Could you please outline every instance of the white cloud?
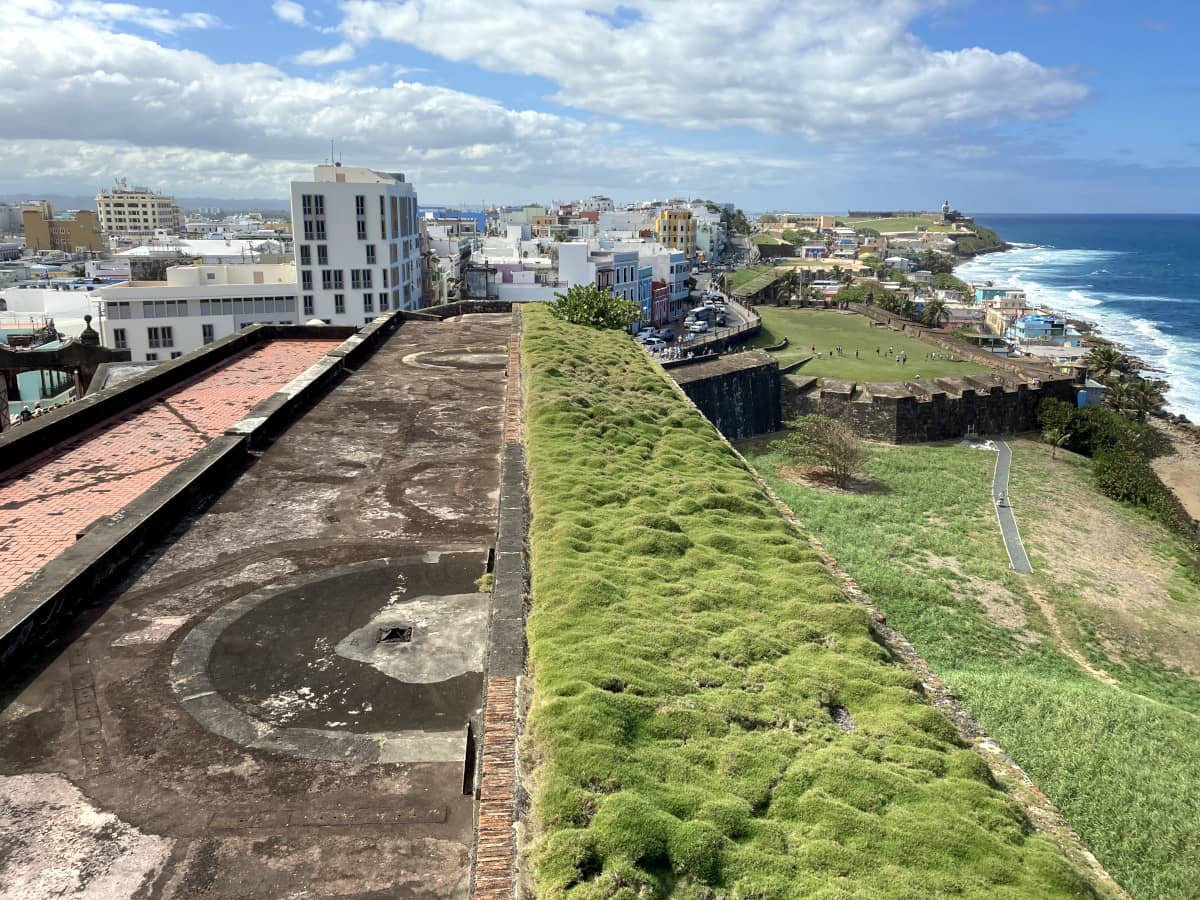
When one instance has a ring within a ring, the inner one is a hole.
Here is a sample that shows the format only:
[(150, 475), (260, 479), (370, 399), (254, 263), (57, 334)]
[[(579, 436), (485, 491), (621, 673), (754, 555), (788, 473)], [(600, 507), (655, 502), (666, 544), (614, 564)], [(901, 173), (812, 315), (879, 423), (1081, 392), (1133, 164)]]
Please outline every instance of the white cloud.
[(350, 42), (343, 42), (333, 47), (303, 51), (294, 58), (294, 62), (301, 65), (322, 66), (348, 61), (355, 56), (355, 48)]
[(280, 20), (296, 25), (307, 25), (305, 7), (294, 0), (276, 0), (272, 5), (273, 11)]
[[(225, 64), (193, 51), (173, 49), (136, 35), (105, 30), (89, 18), (40, 15), (28, 4), (6, 20), (6, 52), (0, 63), (0, 121), (6, 122), (5, 141), (0, 143), (0, 187), (15, 192), (94, 190), (120, 174), (185, 195), (285, 196), (288, 181), (327, 156), (331, 138), (347, 162), (406, 172), (424, 198), (509, 200), (590, 190), (704, 191), (714, 184), (774, 183), (790, 177), (793, 164), (741, 156), (752, 167), (730, 174), (727, 154), (682, 149), (625, 138), (613, 123), (508, 107), (497, 101), (446, 88), (389, 78), (390, 66), (339, 72), (325, 78), (297, 77), (263, 63)], [(78, 116), (79, 109), (122, 109), (120, 116)], [(54, 41), (43, 40), (53, 16)]]
[(484, 0), (346, 0), (342, 31), (357, 44), (380, 38), (411, 44), (426, 52), (496, 70), (545, 77), (559, 85), (554, 99), (568, 106), (613, 116), (691, 129), (748, 128), (767, 133), (794, 133), (816, 140), (839, 136), (917, 134), (944, 122), (1036, 119), (1066, 113), (1085, 100), (1087, 90), (1062, 72), (1038, 64), (1019, 53), (982, 49), (932, 50), (907, 30), (916, 17), (945, 0), (762, 0), (714, 0), (699, 6), (690, 0), (530, 0), (506, 5)]
[(123, 23), (161, 33), (170, 34), (189, 29), (207, 29), (217, 27), (222, 23), (217, 16), (204, 12), (173, 12), (162, 8), (139, 6), (131, 3), (105, 2), (98, 0), (73, 0), (63, 3), (46, 0), (11, 0), (5, 7), (5, 16), (20, 17), (26, 13), (49, 19), (72, 17), (82, 19), (103, 27), (108, 27)]

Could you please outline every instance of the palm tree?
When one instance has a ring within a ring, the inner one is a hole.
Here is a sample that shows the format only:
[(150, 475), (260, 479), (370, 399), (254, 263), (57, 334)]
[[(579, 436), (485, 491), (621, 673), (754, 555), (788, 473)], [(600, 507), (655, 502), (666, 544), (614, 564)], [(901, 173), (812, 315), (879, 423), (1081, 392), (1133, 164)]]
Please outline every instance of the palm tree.
[(935, 328), (940, 327), (942, 318), (946, 315), (946, 304), (944, 300), (938, 299), (932, 299), (925, 302), (922, 314), (922, 323), (930, 327)]
[(1065, 424), (1059, 424), (1046, 428), (1043, 432), (1043, 439), (1052, 445), (1052, 451), (1051, 458), (1055, 459), (1057, 450), (1061, 447), (1069, 440), (1072, 435)]
[(1140, 380), (1128, 385), (1129, 401), (1138, 420), (1144, 422), (1149, 415), (1159, 410), (1164, 402), (1162, 383), (1149, 380)]
[(1087, 358), (1087, 362), (1095, 375), (1102, 379), (1111, 376), (1114, 372), (1127, 370), (1129, 360), (1111, 344), (1099, 344), (1092, 349)]

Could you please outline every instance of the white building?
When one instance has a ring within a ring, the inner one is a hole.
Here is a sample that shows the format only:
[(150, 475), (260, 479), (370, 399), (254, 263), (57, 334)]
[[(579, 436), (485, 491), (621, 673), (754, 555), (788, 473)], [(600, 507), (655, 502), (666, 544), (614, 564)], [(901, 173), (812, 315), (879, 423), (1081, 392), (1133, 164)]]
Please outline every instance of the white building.
[(604, 211), (599, 214), (598, 229), (601, 233), (628, 233), (637, 234), (644, 230), (649, 231), (654, 229), (654, 210), (622, 210), (620, 211)]
[(303, 320), (316, 317), (333, 324), (360, 325), (370, 322), (378, 313), (393, 309), (416, 309), (421, 297), (421, 254), (416, 192), (400, 173), (384, 173), (361, 167), (346, 167), (336, 164), (315, 166), (313, 181), (291, 183), (292, 218)]
[(183, 220), (179, 209), (171, 196), (152, 191), (144, 187), (129, 188), (123, 180), (118, 180), (117, 185), (112, 191), (102, 191), (96, 195), (97, 212), (102, 230), (107, 234), (135, 238), (148, 237), (157, 234), (177, 235), (181, 232)]
[(298, 324), (306, 320), (298, 309), (296, 267), (292, 264), (250, 264), (246, 265), (182, 266), (168, 268), (166, 282), (144, 282), (132, 281), (98, 289), (92, 296), (99, 300), (99, 329), (103, 345), (117, 349), (129, 349), (135, 362), (173, 359), (251, 324)]
[(166, 239), (153, 239), (143, 245), (114, 253), (115, 260), (125, 260), (125, 266), (131, 261), (162, 258), (169, 259), (178, 258), (204, 265), (229, 265), (260, 262), (278, 262), (275, 258), (285, 252), (285, 243), (275, 239), (237, 239), (231, 238), (205, 239), (173, 238)]

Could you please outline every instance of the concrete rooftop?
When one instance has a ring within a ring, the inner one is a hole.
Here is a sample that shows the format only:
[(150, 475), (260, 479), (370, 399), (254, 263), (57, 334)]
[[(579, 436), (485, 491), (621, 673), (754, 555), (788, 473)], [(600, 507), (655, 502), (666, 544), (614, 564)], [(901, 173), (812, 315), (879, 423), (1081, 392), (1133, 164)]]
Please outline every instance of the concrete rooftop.
[[(111, 898), (461, 898), (468, 894), (474, 799), (463, 795), (464, 728), (482, 707), (488, 596), (475, 588), (495, 535), (510, 315), (497, 313), (444, 322), (408, 322), (249, 465), (207, 510), (185, 521), (65, 635), (62, 647), (37, 662), (0, 700), (0, 897), (89, 896)], [(221, 408), (216, 401), (187, 406), (156, 404), (117, 446), (95, 449), (78, 478), (85, 504), (110, 480), (118, 493), (125, 480), (189, 451)], [(35, 559), (4, 572), (5, 585), (24, 576)], [(107, 470), (121, 452), (129, 455), (131, 469)]]

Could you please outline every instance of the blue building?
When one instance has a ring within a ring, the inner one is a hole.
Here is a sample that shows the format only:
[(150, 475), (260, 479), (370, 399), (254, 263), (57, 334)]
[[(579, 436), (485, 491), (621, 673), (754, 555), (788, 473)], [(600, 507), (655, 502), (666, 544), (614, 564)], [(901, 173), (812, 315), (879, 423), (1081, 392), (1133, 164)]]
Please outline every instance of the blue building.
[(652, 322), (653, 278), (653, 267), (649, 265), (639, 266), (638, 273), (638, 288), (637, 299), (641, 310), (643, 322)]
[(487, 224), (487, 213), (482, 211), (476, 212), (458, 210), (450, 207), (438, 206), (418, 206), (418, 214), (423, 218), (430, 216), (437, 219), (454, 219), (469, 220), (475, 222), (475, 232), (481, 235), (486, 234)]

